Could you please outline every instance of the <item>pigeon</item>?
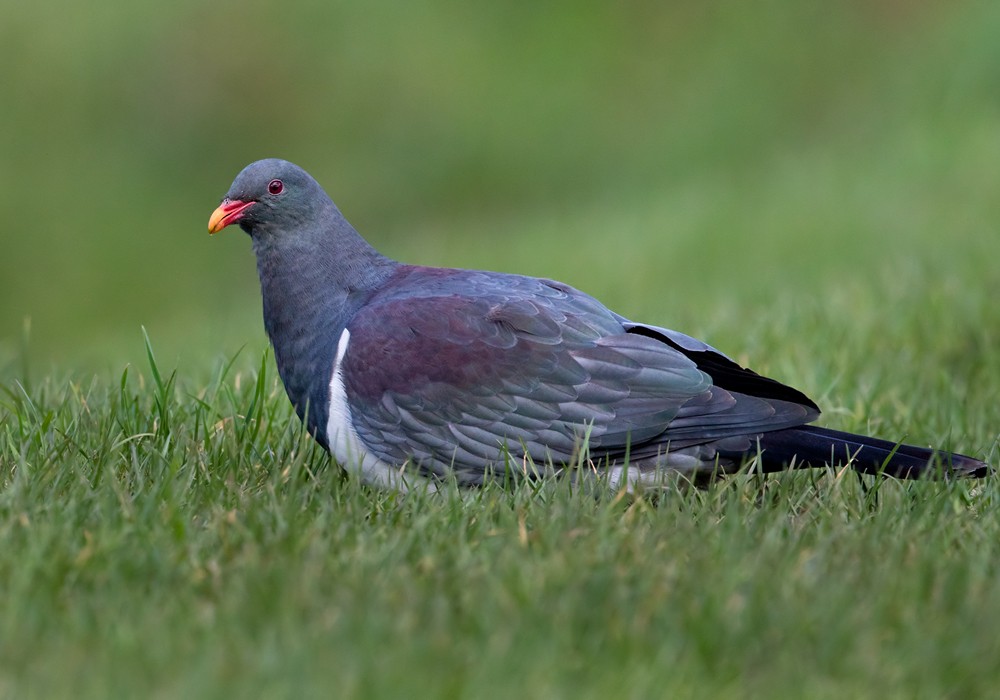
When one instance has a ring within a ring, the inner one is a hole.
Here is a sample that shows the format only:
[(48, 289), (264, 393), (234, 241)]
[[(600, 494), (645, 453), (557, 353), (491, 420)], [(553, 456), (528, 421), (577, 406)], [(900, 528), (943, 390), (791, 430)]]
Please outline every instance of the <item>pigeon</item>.
[(491, 480), (533, 478), (566, 472), (606, 479), (610, 488), (636, 490), (661, 488), (673, 477), (700, 484), (750, 466), (763, 472), (848, 465), (859, 472), (906, 478), (986, 475), (988, 465), (976, 458), (808, 425), (820, 416), (820, 408), (801, 391), (745, 368), (704, 342), (673, 330), (628, 320), (585, 293), (559, 281), (507, 273), (408, 265), (383, 256), (351, 226), (321, 186), (304, 169), (284, 160), (265, 158), (242, 169), (208, 222), (210, 234), (237, 223), (251, 238), (261, 287), (264, 323), (286, 393), (310, 434), (344, 469), (373, 485), (389, 489), (438, 488), (447, 483), (473, 487)]

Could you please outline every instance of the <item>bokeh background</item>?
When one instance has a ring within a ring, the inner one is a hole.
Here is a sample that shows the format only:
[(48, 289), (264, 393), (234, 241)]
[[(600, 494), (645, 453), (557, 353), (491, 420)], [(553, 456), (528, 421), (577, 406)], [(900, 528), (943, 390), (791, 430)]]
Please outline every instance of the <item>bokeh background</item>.
[(325, 2), (17, 3), (6, 0), (0, 25), (0, 370), (16, 374), (29, 356), (34, 366), (104, 371), (144, 360), (141, 326), (146, 326), (162, 364), (191, 370), (247, 347), (265, 347), (250, 243), (237, 228), (209, 239), (206, 220), (237, 172), (250, 161), (275, 155), (298, 162), (320, 179), (353, 224), (386, 254), (413, 262), (506, 270), (561, 278), (601, 298), (626, 315), (687, 330), (737, 354), (766, 329), (770, 311), (847, 320), (855, 310), (891, 320), (893, 303), (916, 315), (926, 303), (954, 306), (956, 334), (979, 328), (1000, 295), (1000, 3), (901, 0), (716, 2)]

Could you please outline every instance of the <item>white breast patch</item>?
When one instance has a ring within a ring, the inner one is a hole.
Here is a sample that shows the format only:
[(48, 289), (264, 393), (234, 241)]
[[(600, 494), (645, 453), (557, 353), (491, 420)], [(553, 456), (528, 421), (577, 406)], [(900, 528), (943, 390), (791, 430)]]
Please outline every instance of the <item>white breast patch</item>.
[(348, 403), (343, 376), (343, 359), (347, 352), (351, 333), (345, 328), (340, 337), (330, 385), (330, 398), (329, 413), (326, 435), (330, 452), (336, 461), (348, 472), (359, 476), (365, 482), (381, 488), (405, 491), (417, 488), (437, 490), (435, 482), (420, 475), (389, 464), (366, 451), (360, 437), (354, 427), (351, 409)]

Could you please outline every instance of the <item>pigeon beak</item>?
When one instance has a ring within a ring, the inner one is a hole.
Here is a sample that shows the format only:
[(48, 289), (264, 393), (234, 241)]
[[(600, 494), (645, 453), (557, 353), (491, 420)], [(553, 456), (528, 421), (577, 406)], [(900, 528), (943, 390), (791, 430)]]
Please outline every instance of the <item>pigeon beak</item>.
[(208, 223), (208, 230), (210, 234), (214, 234), (242, 218), (243, 212), (255, 203), (254, 201), (244, 201), (224, 199), (220, 205), (212, 214)]

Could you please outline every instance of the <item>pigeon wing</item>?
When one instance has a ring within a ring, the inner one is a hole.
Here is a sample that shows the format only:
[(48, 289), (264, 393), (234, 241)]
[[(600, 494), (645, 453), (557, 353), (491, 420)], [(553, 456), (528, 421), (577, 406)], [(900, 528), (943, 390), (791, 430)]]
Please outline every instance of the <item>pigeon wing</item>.
[(342, 375), (354, 426), (366, 449), (386, 463), (401, 464), (408, 461), (426, 473), (455, 475), (461, 482), (478, 483), (490, 467), (502, 460), (530, 458), (538, 465), (572, 463), (585, 438), (591, 458), (619, 459), (625, 455), (663, 452), (668, 444), (680, 446), (800, 424), (810, 419), (808, 410), (799, 405), (739, 394), (717, 386), (710, 375), (676, 346), (650, 334), (628, 332), (618, 317), (592, 298), (562, 284), (530, 278), (471, 273), (458, 285), (439, 283), (371, 300), (349, 323), (350, 342), (343, 358)]

